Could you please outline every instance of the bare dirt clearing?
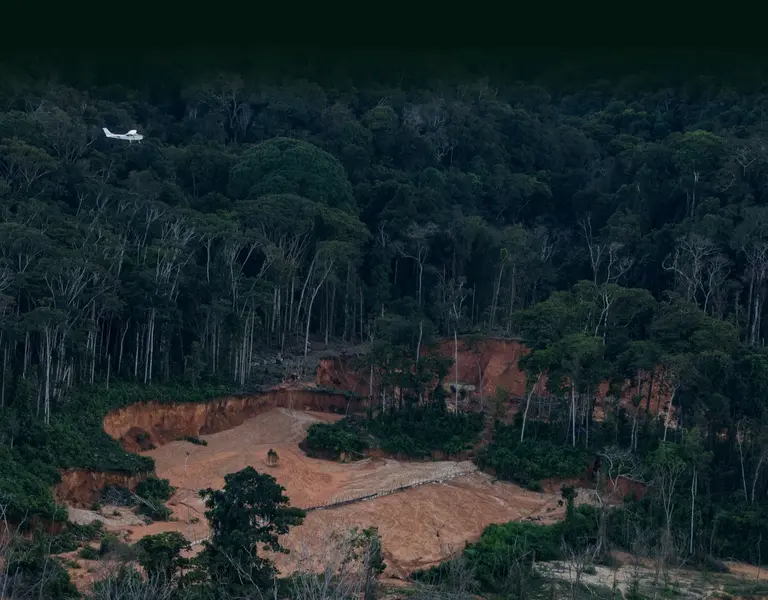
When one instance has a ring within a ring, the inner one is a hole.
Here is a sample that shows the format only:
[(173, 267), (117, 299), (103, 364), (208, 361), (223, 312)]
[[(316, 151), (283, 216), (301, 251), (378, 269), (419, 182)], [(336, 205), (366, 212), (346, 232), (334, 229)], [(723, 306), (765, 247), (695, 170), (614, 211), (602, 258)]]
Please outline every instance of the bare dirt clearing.
[(405, 577), (414, 570), (435, 565), (463, 547), (465, 542), (477, 539), (485, 527), (493, 523), (502, 523), (535, 515), (541, 517), (542, 522), (560, 520), (564, 515), (564, 508), (558, 505), (559, 495), (534, 493), (508, 483), (494, 482), (485, 474), (474, 473), (442, 483), (429, 484), (392, 495), (328, 510), (309, 513), (304, 524), (293, 531), (284, 544), (293, 552), (286, 556), (276, 557), (277, 566), (286, 572), (293, 571), (295, 558), (308, 551), (310, 555), (318, 555), (326, 532), (353, 526), (365, 527), (377, 525), (381, 535), (388, 576)]
[[(260, 414), (229, 430), (201, 437), (207, 442), (207, 447), (182, 441), (170, 443), (145, 453), (155, 459), (157, 476), (168, 479), (177, 490), (169, 504), (174, 513), (172, 521), (146, 525), (106, 522), (106, 528), (128, 530), (130, 540), (135, 541), (146, 535), (176, 529), (196, 541), (207, 535), (203, 502), (197, 495), (198, 489), (223, 487), (225, 475), (249, 466), (272, 475), (285, 487), (293, 505), (303, 507), (320, 505), (345, 497), (382, 492), (423, 479), (444, 477), (463, 465), (451, 461), (409, 462), (372, 458), (345, 464), (309, 458), (297, 447), (309, 425), (321, 421), (338, 420), (341, 416), (280, 408)], [(336, 508), (309, 513), (304, 525), (295, 529), (284, 542), (297, 553), (302, 547), (311, 550), (325, 537), (324, 532), (350, 526), (377, 526), (381, 534), (389, 572), (401, 577), (414, 569), (435, 564), (480, 535), (485, 526), (536, 515), (546, 522), (562, 518), (563, 509), (558, 505), (559, 493), (532, 493), (512, 484), (492, 481), (486, 474), (474, 473), (439, 483), (425, 485), (388, 496)], [(266, 464), (266, 456), (271, 447), (279, 456), (278, 464), (272, 468)], [(290, 556), (277, 558), (283, 570), (292, 571), (293, 563)]]

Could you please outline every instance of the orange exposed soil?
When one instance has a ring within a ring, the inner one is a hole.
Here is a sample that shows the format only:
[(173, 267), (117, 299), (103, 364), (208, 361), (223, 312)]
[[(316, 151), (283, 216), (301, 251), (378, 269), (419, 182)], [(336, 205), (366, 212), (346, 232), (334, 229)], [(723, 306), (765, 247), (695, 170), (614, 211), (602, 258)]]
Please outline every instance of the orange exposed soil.
[[(518, 341), (506, 339), (484, 339), (473, 348), (466, 340), (459, 338), (457, 354), (452, 339), (447, 339), (440, 342), (438, 350), (441, 355), (452, 360), (457, 357), (459, 383), (476, 387), (471, 396), (478, 398), (481, 394), (487, 399), (493, 396), (498, 388), (503, 387), (508, 390), (513, 400), (510, 404), (510, 416), (519, 410), (519, 399), (526, 395), (526, 374), (518, 366), (518, 360), (531, 350)], [(366, 396), (369, 389), (368, 372), (358, 373), (349, 367), (348, 360), (343, 357), (320, 359), (315, 378), (316, 385), (356, 392)], [(637, 393), (641, 396), (643, 410), (648, 402), (649, 385), (653, 381), (649, 406), (651, 414), (664, 413), (670, 396), (667, 386), (661, 386), (663, 371), (658, 368), (653, 378), (647, 373), (641, 373), (641, 384), (639, 390), (636, 382), (626, 381), (621, 392), (621, 406), (633, 412), (631, 399)], [(596, 420), (604, 420), (606, 410), (605, 399), (609, 392), (607, 383), (603, 383), (598, 390), (594, 414)], [(545, 374), (541, 379), (538, 390), (545, 395), (547, 382)], [(453, 382), (456, 373), (452, 366), (446, 381)], [(379, 384), (374, 379), (374, 389)]]
[(553, 522), (564, 517), (564, 508), (558, 506), (559, 494), (536, 493), (524, 490), (516, 485), (500, 482), (493, 483), (489, 477), (480, 472), (441, 483), (429, 484), (392, 495), (324, 511), (313, 512), (308, 515), (304, 524), (291, 532), (284, 544), (293, 552), (287, 556), (275, 557), (280, 569), (289, 573), (295, 568), (297, 560), (308, 548), (310, 555), (321, 556), (323, 543), (328, 531), (339, 530), (353, 526), (363, 527), (377, 526), (381, 535), (384, 557), (387, 567), (386, 575), (404, 577), (414, 570), (435, 565), (463, 547), (465, 542), (476, 540), (487, 525), (494, 523), (502, 523), (535, 515), (543, 522)]
[(61, 473), (61, 482), (54, 487), (54, 495), (58, 501), (79, 508), (90, 508), (98, 498), (103, 488), (107, 486), (120, 486), (133, 490), (140, 482), (146, 478), (146, 474), (134, 475), (129, 475), (118, 473), (109, 473), (80, 470), (72, 470)]
[(142, 432), (152, 445), (157, 446), (189, 436), (199, 436), (223, 431), (239, 425), (249, 418), (276, 407), (284, 407), (300, 410), (312, 410), (338, 412), (355, 411), (359, 409), (359, 400), (348, 398), (342, 394), (324, 393), (318, 391), (275, 389), (264, 393), (245, 396), (223, 398), (204, 403), (188, 403), (166, 404), (151, 402), (136, 404), (109, 413), (104, 420), (104, 428), (108, 435), (119, 440), (126, 450), (139, 452), (141, 443), (137, 438)]
[[(104, 419), (104, 431), (119, 442), (127, 451), (136, 452), (187, 437), (193, 437), (227, 430), (241, 424), (249, 418), (278, 406), (283, 406), (300, 410), (322, 410), (341, 413), (360, 410), (360, 400), (340, 394), (290, 389), (276, 389), (265, 393), (236, 397), (226, 397), (203, 403), (187, 403), (169, 404), (153, 402), (139, 403), (108, 413)], [(96, 502), (103, 487), (111, 485), (121, 486), (133, 490), (139, 482), (146, 478), (146, 474), (129, 475), (118, 473), (106, 473), (81, 470), (73, 470), (62, 473), (62, 480), (53, 490), (58, 501), (79, 508), (88, 508)]]
[[(223, 487), (225, 475), (250, 465), (260, 472), (271, 473), (285, 489), (293, 505), (304, 507), (321, 504), (340, 498), (384, 491), (422, 479), (440, 477), (456, 470), (457, 463), (449, 461), (411, 462), (374, 458), (346, 464), (309, 458), (297, 447), (312, 422), (339, 419), (340, 415), (277, 408), (263, 412), (226, 431), (201, 436), (209, 445), (201, 446), (183, 441), (170, 442), (159, 448), (143, 453), (155, 459), (157, 476), (167, 478), (177, 490), (169, 504), (173, 512), (173, 520), (145, 525), (116, 525), (107, 523), (107, 529), (125, 529), (133, 542), (145, 535), (176, 529), (196, 541), (207, 535), (203, 503), (196, 492), (203, 487)], [(533, 493), (507, 483), (492, 483), (488, 476), (477, 473), (458, 477), (442, 484), (428, 484), (388, 496), (331, 509), (309, 513), (304, 525), (295, 529), (285, 540), (287, 546), (297, 551), (292, 557), (277, 557), (281, 566), (290, 572), (302, 546), (314, 550), (327, 531), (341, 527), (377, 525), (381, 533), (390, 574), (403, 575), (415, 568), (435, 564), (469, 540), (477, 538), (486, 525), (536, 514), (550, 520), (561, 517), (562, 508), (558, 506), (559, 493)], [(272, 468), (266, 464), (266, 455), (270, 448), (278, 452), (278, 464)], [(130, 430), (130, 422), (125, 422), (121, 428), (111, 429), (117, 433)], [(147, 416), (141, 423), (156, 432)]]
[[(518, 368), (518, 359), (530, 351), (518, 341), (493, 339), (483, 340), (474, 350), (470, 348), (466, 341), (459, 339), (458, 348), (458, 378), (460, 383), (468, 383), (475, 386), (478, 394), (480, 390), (480, 375), (482, 371), (482, 384), (483, 392), (486, 397), (492, 396), (498, 387), (505, 387), (513, 397), (519, 397), (525, 395), (525, 373)], [(453, 340), (444, 340), (439, 347), (439, 353), (447, 358), (454, 359), (455, 349)], [(452, 381), (455, 376), (455, 367), (452, 366), (448, 379)]]
[(368, 395), (370, 378), (368, 372), (359, 372), (349, 367), (349, 358), (344, 356), (339, 356), (331, 358), (323, 358), (318, 361), (318, 365), (315, 374), (315, 385), (326, 388), (343, 390), (364, 395)]

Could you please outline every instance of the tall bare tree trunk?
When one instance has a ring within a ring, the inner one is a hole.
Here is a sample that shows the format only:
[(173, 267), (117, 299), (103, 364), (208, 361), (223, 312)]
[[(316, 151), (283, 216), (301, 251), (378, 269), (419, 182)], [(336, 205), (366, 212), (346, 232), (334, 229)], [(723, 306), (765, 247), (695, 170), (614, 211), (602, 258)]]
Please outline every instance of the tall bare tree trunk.
[(691, 489), (691, 506), (690, 529), (689, 554), (693, 556), (694, 546), (694, 526), (695, 504), (695, 499), (697, 491), (697, 470), (694, 465)]
[(764, 451), (761, 455), (755, 470), (751, 488), (751, 502), (754, 503), (755, 499), (755, 495), (756, 487), (759, 476), (760, 469), (764, 460), (766, 454)]
[(540, 371), (530, 391), (527, 396), (525, 409), (523, 415), (521, 430), (520, 442), (524, 442), (524, 437), (526, 424), (531, 400), (534, 393), (539, 380), (541, 376), (541, 372)]
[[(332, 259), (326, 268), (320, 281), (313, 291), (310, 298), (307, 310), (307, 313), (304, 342), (304, 359), (302, 367), (302, 372), (306, 367), (308, 352), (308, 341), (312, 307), (316, 296), (320, 288), (325, 281), (335, 261)], [(313, 258), (313, 266), (315, 262)]]
[(454, 328), (454, 352), (455, 374), (455, 409), (458, 414), (458, 398), (459, 394), (458, 371), (458, 348), (457, 331), (455, 326)]
[(53, 352), (50, 326), (46, 324), (43, 331), (44, 336), (45, 370), (44, 404), (44, 422), (49, 425), (50, 419), (51, 378), (51, 372), (52, 352)]
[(571, 387), (571, 402), (572, 424), (572, 445), (575, 449), (576, 443), (576, 409), (577, 411), (576, 402), (576, 397), (575, 386), (572, 382)]
[(504, 268), (504, 262), (502, 261), (499, 269), (499, 273), (497, 278), (492, 300), (490, 320), (490, 327), (491, 329), (495, 326), (495, 321), (498, 304), (498, 299), (500, 291), (501, 282), (503, 274)]
[(6, 377), (7, 366), (8, 362), (7, 358), (8, 348), (6, 344), (3, 349), (2, 370), (2, 381), (0, 384), (0, 408), (4, 407), (5, 403)]
[(676, 394), (676, 390), (673, 392), (669, 402), (669, 405), (665, 416), (663, 441), (667, 441), (667, 433), (669, 428), (673, 406), (673, 402), (675, 394)]
[(418, 365), (420, 357), (420, 350), (422, 341), (423, 333), (423, 320), (419, 320), (419, 335), (416, 348), (415, 361), (416, 365)]

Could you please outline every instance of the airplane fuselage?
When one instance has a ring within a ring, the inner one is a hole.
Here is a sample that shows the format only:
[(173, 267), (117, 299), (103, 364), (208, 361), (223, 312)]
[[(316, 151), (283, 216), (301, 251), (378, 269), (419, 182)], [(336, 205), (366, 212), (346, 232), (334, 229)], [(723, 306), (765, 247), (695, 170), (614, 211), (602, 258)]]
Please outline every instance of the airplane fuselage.
[(106, 128), (102, 128), (107, 138), (119, 139), (127, 141), (131, 143), (135, 141), (137, 142), (141, 142), (144, 136), (140, 134), (135, 133), (135, 129), (131, 131), (126, 134), (116, 134), (111, 132)]
[(114, 134), (111, 136), (107, 136), (115, 139), (119, 139), (131, 142), (141, 142), (144, 137), (140, 135), (132, 136), (118, 134)]

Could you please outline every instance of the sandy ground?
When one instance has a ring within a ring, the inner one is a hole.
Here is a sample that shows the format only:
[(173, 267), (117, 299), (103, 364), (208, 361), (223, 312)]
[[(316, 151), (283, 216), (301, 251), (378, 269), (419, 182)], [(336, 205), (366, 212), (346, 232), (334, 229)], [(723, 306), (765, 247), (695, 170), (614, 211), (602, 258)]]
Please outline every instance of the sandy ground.
[(386, 575), (404, 578), (414, 570), (435, 565), (455, 552), (461, 551), (466, 542), (476, 540), (487, 525), (521, 519), (535, 515), (540, 517), (542, 522), (551, 522), (564, 517), (564, 508), (558, 506), (559, 497), (554, 494), (541, 494), (530, 492), (511, 484), (493, 481), (483, 473), (475, 473), (442, 483), (430, 484), (381, 498), (308, 514), (304, 524), (291, 532), (284, 544), (293, 552), (287, 556), (276, 557), (277, 566), (286, 573), (295, 569), (297, 560), (308, 554), (318, 556), (329, 532), (355, 526), (362, 527), (377, 526), (381, 535), (384, 557), (387, 567)]
[[(145, 453), (155, 458), (157, 475), (168, 479), (177, 490), (169, 504), (174, 513), (173, 520), (142, 525), (127, 516), (104, 519), (108, 529), (126, 531), (129, 541), (136, 541), (145, 535), (174, 530), (180, 531), (193, 540), (204, 538), (208, 533), (198, 490), (206, 487), (219, 488), (224, 485), (224, 476), (250, 465), (259, 471), (270, 473), (285, 487), (292, 504), (301, 507), (313, 506), (353, 496), (384, 491), (422, 479), (441, 477), (469, 465), (450, 461), (406, 462), (387, 459), (371, 459), (345, 464), (309, 458), (298, 447), (308, 426), (314, 422), (336, 420), (341, 417), (324, 413), (276, 409), (257, 416), (230, 430), (206, 436), (207, 447), (186, 442), (174, 442)], [(310, 512), (303, 526), (294, 529), (283, 543), (294, 552), (293, 557), (277, 557), (282, 571), (293, 571), (298, 555), (309, 549), (315, 555), (329, 532), (353, 526), (379, 528), (389, 573), (395, 576), (404, 576), (413, 569), (435, 564), (477, 537), (488, 524), (538, 515), (544, 520), (561, 519), (563, 510), (558, 504), (559, 494), (533, 493), (509, 483), (494, 482), (485, 474), (476, 473), (440, 483), (429, 484), (387, 496), (328, 510)], [(266, 454), (271, 447), (278, 453), (279, 463), (273, 467), (266, 465)], [(78, 520), (87, 521), (89, 510), (77, 512)]]
[[(84, 523), (100, 518), (108, 530), (121, 532), (130, 543), (146, 535), (166, 531), (179, 531), (195, 541), (208, 535), (202, 503), (196, 492), (203, 487), (223, 487), (225, 475), (250, 465), (259, 471), (271, 473), (284, 487), (293, 504), (304, 508), (352, 496), (383, 491), (418, 480), (443, 476), (463, 466), (453, 462), (406, 462), (384, 459), (372, 459), (346, 464), (308, 458), (298, 447), (310, 423), (340, 419), (332, 414), (276, 409), (253, 418), (228, 431), (202, 437), (209, 443), (202, 446), (176, 441), (146, 453), (155, 459), (158, 476), (167, 478), (177, 490), (169, 504), (175, 513), (171, 521), (146, 524), (128, 509), (104, 506), (100, 513), (70, 508), (70, 519)], [(271, 557), (285, 575), (300, 566), (333, 566), (331, 535), (356, 527), (378, 526), (387, 567), (383, 579), (391, 584), (406, 578), (413, 570), (432, 566), (460, 551), (468, 541), (476, 540), (488, 524), (533, 518), (547, 524), (561, 519), (565, 513), (558, 493), (533, 493), (513, 484), (495, 481), (486, 474), (476, 472), (439, 483), (432, 483), (379, 498), (308, 513), (305, 522), (281, 541), (292, 553)], [(632, 558), (622, 555), (623, 566), (616, 571), (601, 566), (581, 579), (587, 585), (609, 590), (614, 585), (625, 594), (633, 576), (639, 575), (645, 586), (653, 579), (652, 565), (643, 565), (638, 571), (631, 566)], [(108, 561), (85, 561), (73, 553), (67, 556), (75, 583), (82, 591), (115, 566)], [(710, 599), (714, 590), (722, 589), (722, 582), (705, 581), (693, 573), (676, 572), (674, 577), (684, 583), (684, 599)], [(566, 582), (574, 576), (566, 563), (541, 564), (541, 569)], [(733, 578), (755, 579), (756, 568), (729, 562)], [(266, 454), (271, 447), (280, 455), (277, 467), (266, 465)], [(577, 503), (592, 501), (588, 490), (579, 490)]]

